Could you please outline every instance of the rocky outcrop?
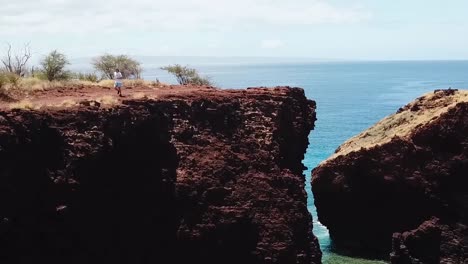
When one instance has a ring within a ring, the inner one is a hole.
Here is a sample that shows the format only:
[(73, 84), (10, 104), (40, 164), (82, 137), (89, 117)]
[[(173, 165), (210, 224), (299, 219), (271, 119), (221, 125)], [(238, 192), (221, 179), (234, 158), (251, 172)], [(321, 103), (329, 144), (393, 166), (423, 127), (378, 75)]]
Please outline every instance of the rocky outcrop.
[(393, 236), (393, 250), (390, 257), (392, 263), (411, 264), (440, 263), (444, 264), (461, 263), (466, 263), (468, 255), (468, 229), (466, 224), (458, 223), (449, 225), (442, 223), (440, 219), (434, 218), (423, 223), (416, 229), (402, 233), (395, 233)]
[(466, 247), (467, 243), (466, 229), (468, 209), (468, 91), (442, 90), (421, 97), (342, 145), (332, 157), (322, 163), (313, 172), (312, 186), (318, 213), (319, 220), (329, 228), (333, 241), (338, 248), (350, 250), (354, 253), (369, 255), (388, 255), (392, 249), (392, 236), (393, 244), (392, 263), (459, 263), (465, 263), (467, 256)]
[(105, 107), (98, 102), (88, 101), (75, 104), (70, 108), (49, 106), (36, 110), (0, 110), (0, 262), (5, 263), (261, 263), (320, 263), (321, 255), (316, 238), (312, 233), (312, 220), (307, 210), (302, 161), (315, 120), (315, 103), (306, 99), (302, 89), (290, 88), (225, 90), (207, 89), (184, 91), (152, 96), (154, 99), (129, 99), (115, 105)]

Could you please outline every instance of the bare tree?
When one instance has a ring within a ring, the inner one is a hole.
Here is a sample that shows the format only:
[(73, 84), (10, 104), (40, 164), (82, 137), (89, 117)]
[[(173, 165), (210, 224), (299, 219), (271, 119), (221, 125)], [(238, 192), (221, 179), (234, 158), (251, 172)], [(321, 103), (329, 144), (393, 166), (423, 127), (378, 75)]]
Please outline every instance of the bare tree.
[(29, 60), (32, 56), (31, 50), (29, 44), (25, 44), (23, 49), (21, 52), (17, 52), (13, 54), (12, 47), (11, 43), (6, 44), (8, 45), (7, 53), (1, 61), (3, 63), (4, 67), (7, 72), (13, 73), (19, 76), (24, 76), (26, 72), (26, 65)]

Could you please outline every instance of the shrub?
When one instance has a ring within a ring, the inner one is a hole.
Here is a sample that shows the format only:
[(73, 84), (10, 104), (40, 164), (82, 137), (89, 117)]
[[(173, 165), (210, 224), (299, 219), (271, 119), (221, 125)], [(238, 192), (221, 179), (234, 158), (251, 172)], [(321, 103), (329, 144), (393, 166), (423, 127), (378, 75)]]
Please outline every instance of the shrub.
[(26, 99), (12, 104), (10, 106), (11, 109), (15, 109), (30, 110), (38, 109), (40, 107), (35, 107), (33, 103), (29, 100)]
[(2, 89), (3, 90), (8, 83), (8, 81), (5, 74), (0, 72), (0, 89)]
[(201, 77), (196, 69), (190, 68), (186, 66), (182, 66), (178, 64), (173, 65), (160, 68), (164, 71), (165, 69), (168, 73), (173, 74), (176, 78), (179, 84), (184, 85), (190, 84), (197, 85), (212, 85), (212, 84), (208, 77)]
[(82, 81), (86, 81), (90, 82), (97, 83), (101, 80), (96, 73), (74, 73), (73, 75), (73, 79), (76, 79)]
[(21, 78), (20, 83), (20, 88), (26, 91), (38, 90), (42, 90), (48, 81), (47, 81), (43, 79), (42, 80), (36, 77), (28, 77), (24, 78)]
[(6, 73), (6, 77), (9, 83), (14, 87), (18, 87), (20, 80), (20, 76), (14, 73)]
[(134, 59), (130, 58), (129, 56), (123, 55), (116, 55), (118, 56), (107, 54), (102, 56), (95, 58), (92, 63), (95, 69), (102, 74), (105, 78), (113, 79), (113, 74), (116, 69), (120, 70), (122, 74), (124, 79), (126, 79), (133, 74), (136, 78), (140, 78), (142, 70), (140, 63)]
[(65, 80), (71, 77), (69, 72), (65, 70), (65, 66), (69, 63), (65, 55), (60, 53), (56, 50), (54, 50), (43, 59), (40, 63), (42, 67), (42, 72), (45, 76), (47, 80), (51, 81), (58, 80)]
[(20, 76), (14, 73), (8, 72), (0, 72), (0, 88), (4, 88), (7, 86), (5, 85), (10, 85), (14, 87), (18, 87), (20, 80)]
[(19, 76), (14, 73), (8, 72), (1, 72), (0, 70), (0, 100), (5, 101), (12, 101), (14, 100), (11, 96), (9, 89), (10, 88), (12, 87), (17, 88), (19, 84), (20, 78)]
[(212, 86), (212, 84), (209, 78), (210, 77), (203, 77), (197, 76), (191, 79), (191, 84), (203, 86), (203, 85), (208, 86)]

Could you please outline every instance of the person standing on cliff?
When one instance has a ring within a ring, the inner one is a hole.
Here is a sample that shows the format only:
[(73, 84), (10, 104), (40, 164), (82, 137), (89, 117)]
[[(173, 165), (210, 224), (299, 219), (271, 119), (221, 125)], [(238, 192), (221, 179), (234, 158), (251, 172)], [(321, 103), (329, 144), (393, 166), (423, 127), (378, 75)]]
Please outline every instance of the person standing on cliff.
[(121, 91), (123, 84), (123, 76), (119, 69), (116, 69), (115, 73), (114, 71), (114, 81), (115, 79), (114, 88), (117, 90), (117, 94), (121, 97), (122, 97), (122, 93)]

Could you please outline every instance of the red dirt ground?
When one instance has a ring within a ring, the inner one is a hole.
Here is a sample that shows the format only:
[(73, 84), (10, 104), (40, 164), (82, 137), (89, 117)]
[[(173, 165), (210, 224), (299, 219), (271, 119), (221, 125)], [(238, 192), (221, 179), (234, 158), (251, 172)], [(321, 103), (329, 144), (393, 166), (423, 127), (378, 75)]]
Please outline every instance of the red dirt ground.
[(123, 97), (119, 97), (113, 88), (98, 86), (83, 86), (67, 87), (50, 89), (41, 91), (37, 91), (27, 94), (16, 94), (8, 100), (0, 99), (0, 109), (11, 108), (12, 106), (22, 102), (27, 102), (35, 107), (59, 107), (65, 102), (75, 102), (103, 100), (111, 101), (115, 104), (130, 99), (153, 98), (163, 98), (169, 96), (186, 94), (187, 95), (197, 91), (213, 91), (218, 89), (206, 86), (190, 86), (168, 85), (156, 87), (141, 86), (127, 87), (122, 90)]

